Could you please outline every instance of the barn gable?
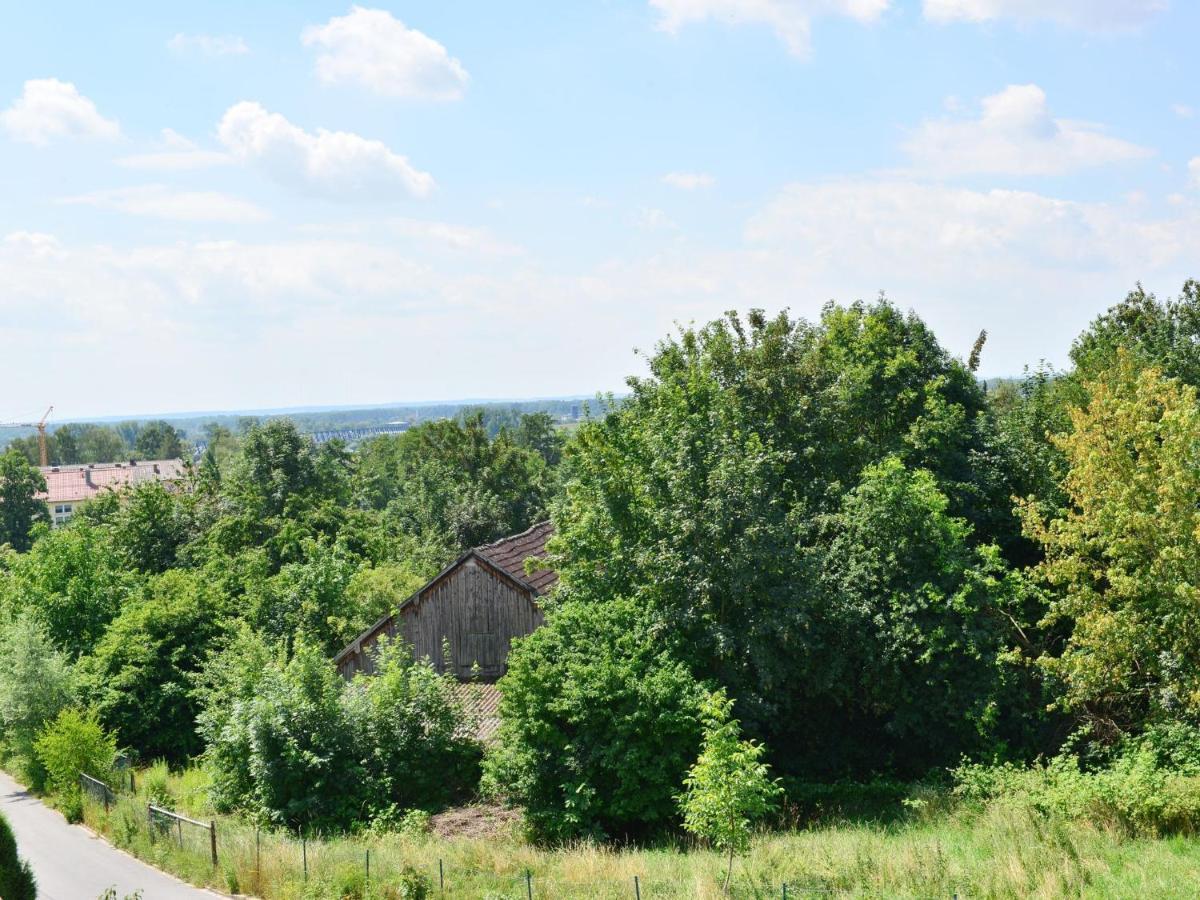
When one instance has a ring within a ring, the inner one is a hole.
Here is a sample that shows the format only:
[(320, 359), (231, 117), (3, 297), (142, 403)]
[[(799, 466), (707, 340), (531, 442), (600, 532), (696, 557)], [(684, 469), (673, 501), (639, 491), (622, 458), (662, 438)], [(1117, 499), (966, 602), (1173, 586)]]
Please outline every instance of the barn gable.
[[(334, 658), (340, 674), (349, 679), (358, 671), (372, 672), (372, 648), (382, 635), (405, 640), (418, 658), (428, 658), (440, 672), (449, 671), (460, 679), (493, 682), (503, 676), (512, 639), (529, 634), (544, 621), (537, 599), (552, 587), (558, 576), (547, 568), (526, 574), (523, 561), (531, 557), (545, 557), (545, 544), (554, 531), (549, 522), (536, 525), (524, 532), (466, 552), (399, 606), (395, 613), (382, 618)], [(443, 646), (449, 649), (449, 660), (444, 660)]]

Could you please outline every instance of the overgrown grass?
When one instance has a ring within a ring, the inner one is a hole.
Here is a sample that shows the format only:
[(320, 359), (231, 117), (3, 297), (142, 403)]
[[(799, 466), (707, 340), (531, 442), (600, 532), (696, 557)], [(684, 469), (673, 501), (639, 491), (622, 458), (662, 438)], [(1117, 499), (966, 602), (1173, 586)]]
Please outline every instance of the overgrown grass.
[[(107, 815), (100, 804), (87, 803), (87, 823), (129, 851), (196, 884), (268, 898), (360, 898), (418, 896), (399, 892), (406, 867), (425, 875), (437, 899), (441, 861), (447, 898), (525, 898), (527, 870), (535, 897), (632, 898), (637, 875), (642, 898), (718, 898), (724, 862), (718, 854), (680, 845), (646, 849), (623, 849), (587, 844), (555, 850), (534, 848), (515, 833), (480, 839), (392, 834), (301, 841), (283, 833), (261, 832), (231, 817), (214, 817), (207, 805), (203, 773), (170, 774), (157, 767), (139, 777), (137, 796), (122, 795)], [(877, 822), (846, 822), (760, 836), (736, 868), (732, 895), (743, 898), (779, 898), (786, 880), (789, 897), (817, 897), (835, 894), (863, 897), (1182, 897), (1200, 883), (1200, 842), (1187, 838), (1139, 837), (1118, 823), (1055, 814), (1011, 802), (958, 800), (947, 791), (924, 789), (909, 797), (908, 811)], [(147, 824), (146, 802), (150, 793), (194, 818), (217, 820), (219, 863), (211, 867), (206, 832), (184, 825), (181, 848), (178, 830), (153, 834)], [(365, 876), (369, 849), (371, 879)], [(307, 850), (308, 881), (303, 878)]]

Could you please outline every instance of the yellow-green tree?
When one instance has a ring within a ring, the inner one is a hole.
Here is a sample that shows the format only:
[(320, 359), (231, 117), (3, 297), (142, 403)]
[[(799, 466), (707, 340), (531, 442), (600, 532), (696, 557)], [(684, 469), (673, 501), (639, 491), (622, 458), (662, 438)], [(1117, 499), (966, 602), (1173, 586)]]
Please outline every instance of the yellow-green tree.
[(1048, 671), (1062, 678), (1065, 704), (1110, 734), (1161, 717), (1193, 717), (1200, 713), (1200, 409), (1195, 388), (1165, 377), (1157, 368), (1139, 368), (1133, 356), (1121, 351), (1112, 370), (1086, 386), (1091, 402), (1071, 412), (1071, 430), (1056, 439), (1070, 466), (1064, 483), (1069, 502), (1063, 516), (1044, 521), (1031, 501), (1024, 506), (1026, 531), (1043, 545), (1046, 555), (1037, 572), (1057, 593), (1045, 625), (1067, 629), (1062, 651), (1041, 660)]

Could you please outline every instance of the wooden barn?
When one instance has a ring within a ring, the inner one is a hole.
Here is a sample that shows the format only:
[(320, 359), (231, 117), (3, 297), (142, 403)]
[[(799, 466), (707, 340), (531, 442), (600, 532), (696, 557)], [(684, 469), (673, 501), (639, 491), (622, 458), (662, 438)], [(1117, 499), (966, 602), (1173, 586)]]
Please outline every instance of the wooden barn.
[(527, 635), (544, 622), (538, 599), (555, 585), (558, 574), (546, 568), (526, 573), (525, 560), (546, 557), (546, 542), (553, 533), (553, 525), (543, 521), (524, 532), (466, 552), (388, 615), (373, 625), (334, 658), (340, 674), (349, 680), (357, 671), (372, 672), (372, 649), (381, 635), (406, 641), (417, 658), (429, 658), (440, 672), (448, 670), (443, 660), (443, 643), (449, 644), (450, 671), (462, 681), (496, 682), (504, 673), (512, 639)]

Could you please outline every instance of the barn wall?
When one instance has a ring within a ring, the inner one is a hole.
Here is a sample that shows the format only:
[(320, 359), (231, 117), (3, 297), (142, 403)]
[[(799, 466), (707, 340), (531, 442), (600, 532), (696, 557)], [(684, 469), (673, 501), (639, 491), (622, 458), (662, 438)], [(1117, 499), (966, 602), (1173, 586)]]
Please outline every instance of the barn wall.
[(543, 623), (543, 614), (527, 591), (472, 557), (468, 558), (406, 604), (395, 617), (384, 620), (374, 631), (362, 638), (359, 651), (347, 655), (339, 663), (339, 672), (348, 679), (357, 671), (372, 672), (371, 651), (379, 636), (401, 637), (412, 647), (416, 658), (429, 658), (440, 673), (446, 670), (443, 659), (443, 641), (449, 641), (452, 673), (464, 680), (472, 677), (474, 664), (478, 662), (478, 678), (483, 681), (495, 681), (506, 672), (506, 662), (513, 638), (527, 635)]
[(443, 641), (449, 641), (452, 673), (463, 679), (470, 678), (476, 662), (480, 680), (493, 681), (504, 675), (512, 638), (529, 634), (543, 622), (542, 613), (530, 599), (527, 593), (473, 558), (468, 558), (463, 564), (425, 591), (401, 612), (400, 630), (418, 658), (428, 657), (439, 671), (443, 671)]

